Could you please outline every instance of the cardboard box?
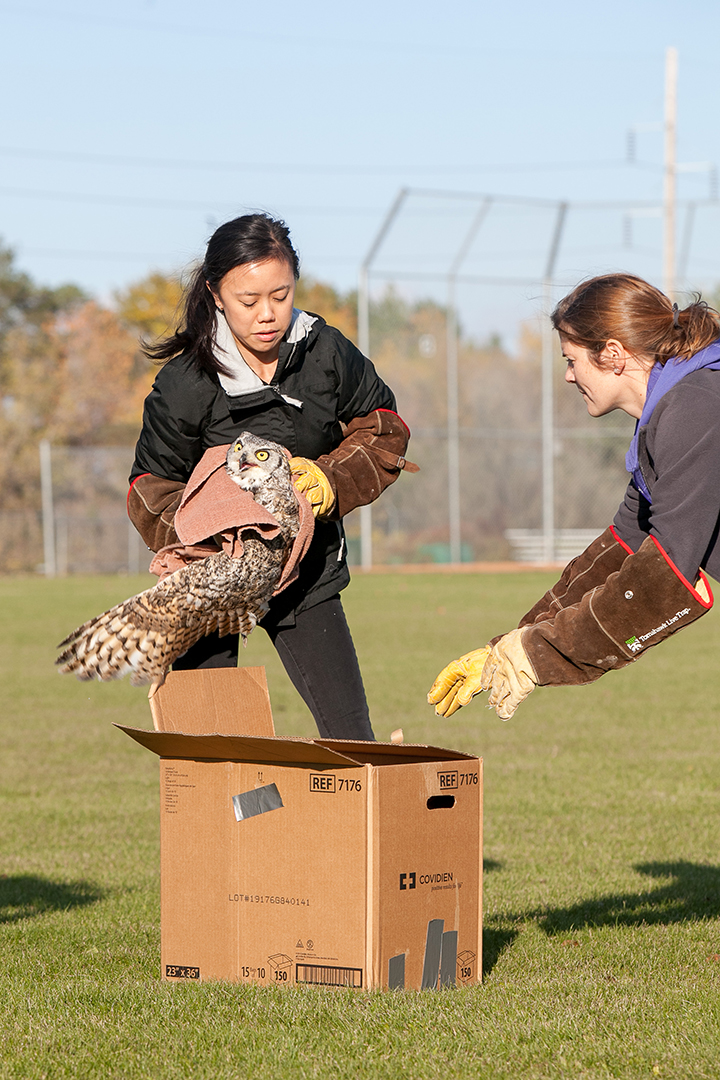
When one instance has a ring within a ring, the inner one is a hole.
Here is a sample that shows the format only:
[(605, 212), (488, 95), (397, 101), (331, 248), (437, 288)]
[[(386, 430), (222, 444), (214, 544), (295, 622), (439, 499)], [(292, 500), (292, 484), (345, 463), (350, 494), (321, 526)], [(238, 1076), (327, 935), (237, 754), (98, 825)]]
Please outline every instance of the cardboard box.
[[(298, 983), (365, 988), (428, 988), (473, 984), (481, 979), (482, 761), (476, 757), (437, 747), (274, 737), (262, 668), (173, 673), (155, 697), (153, 712), (156, 725), (170, 730), (121, 729), (160, 758), (161, 813), (162, 974), (165, 979), (215, 979), (286, 985)], [(243, 734), (225, 734), (232, 725), (242, 725)], [(174, 730), (182, 708), (184, 732)]]

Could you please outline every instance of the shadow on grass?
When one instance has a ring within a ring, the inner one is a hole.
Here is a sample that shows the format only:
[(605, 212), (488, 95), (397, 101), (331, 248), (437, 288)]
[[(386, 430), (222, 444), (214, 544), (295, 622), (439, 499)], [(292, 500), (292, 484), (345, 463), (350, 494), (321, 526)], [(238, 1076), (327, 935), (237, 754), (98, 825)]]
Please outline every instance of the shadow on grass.
[(663, 883), (643, 892), (613, 894), (562, 908), (530, 912), (526, 916), (537, 920), (539, 926), (550, 935), (589, 927), (618, 926), (658, 925), (697, 921), (720, 917), (720, 867), (679, 861), (670, 863), (645, 863), (634, 866), (637, 871), (650, 877), (665, 879)]
[(706, 920), (720, 917), (720, 867), (678, 861), (637, 864), (633, 869), (651, 878), (664, 879), (662, 883), (643, 892), (612, 894), (565, 907), (532, 909), (521, 912), (504, 912), (493, 917), (492, 924), (486, 923), (483, 929), (483, 977), (487, 976), (517, 937), (522, 923), (532, 920), (548, 935), (564, 934), (588, 928), (615, 926), (667, 925)]
[(10, 923), (56, 911), (86, 906), (97, 902), (105, 895), (102, 889), (87, 882), (62, 883), (30, 875), (7, 876), (0, 874), (0, 924)]
[[(518, 935), (518, 931), (504, 926), (490, 926), (486, 924), (483, 926), (482, 941), (482, 959), (483, 979), (488, 976), (504, 952), (511, 946)], [(483, 866), (484, 875), (502, 869), (502, 863), (492, 859), (483, 859)]]
[(483, 979), (487, 978), (504, 953), (514, 942), (520, 931), (513, 929), (493, 927), (485, 925), (482, 931), (482, 965)]

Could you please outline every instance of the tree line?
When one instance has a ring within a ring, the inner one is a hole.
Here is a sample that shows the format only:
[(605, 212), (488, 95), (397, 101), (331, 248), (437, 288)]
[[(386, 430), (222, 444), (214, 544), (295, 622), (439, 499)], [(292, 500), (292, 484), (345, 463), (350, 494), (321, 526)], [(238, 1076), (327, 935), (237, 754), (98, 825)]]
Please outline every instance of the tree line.
[[(155, 272), (117, 292), (106, 305), (71, 284), (48, 289), (18, 268), (12, 252), (0, 245), (0, 487), (3, 511), (39, 515), (40, 499), (38, 444), (42, 438), (63, 447), (133, 446), (140, 429), (143, 403), (158, 369), (143, 353), (140, 345), (173, 330), (180, 315), (183, 288), (181, 275)], [(479, 343), (461, 331), (459, 341), (461, 468), (466, 480), (463, 504), (463, 534), (473, 558), (507, 558), (504, 529), (540, 524), (540, 345), (538, 327), (530, 321), (521, 327), (512, 354), (496, 336)], [(415, 432), (409, 455), (422, 466), (420, 477), (404, 478), (385, 498), (376, 518), (384, 533), (384, 557), (405, 561), (421, 560), (447, 540), (447, 482), (444, 430), (446, 423), (446, 308), (432, 300), (410, 301), (391, 288), (371, 304), (371, 354), (376, 367), (396, 393), (400, 413)], [(340, 292), (326, 283), (303, 277), (298, 284), (295, 305), (320, 315), (355, 341), (357, 337), (357, 295)], [(607, 444), (597, 449), (589, 466), (594, 478), (585, 486), (603, 497), (608, 483), (614, 499), (616, 473), (622, 468), (619, 448)], [(560, 428), (588, 426), (579, 396), (557, 392), (556, 420)], [(573, 526), (595, 512), (601, 523), (604, 510), (579, 509), (561, 511), (558, 524)], [(568, 483), (576, 475), (578, 443), (567, 454)], [(4, 559), (0, 537), (0, 569), (25, 565)], [(38, 562), (36, 551), (26, 559), (28, 569)]]

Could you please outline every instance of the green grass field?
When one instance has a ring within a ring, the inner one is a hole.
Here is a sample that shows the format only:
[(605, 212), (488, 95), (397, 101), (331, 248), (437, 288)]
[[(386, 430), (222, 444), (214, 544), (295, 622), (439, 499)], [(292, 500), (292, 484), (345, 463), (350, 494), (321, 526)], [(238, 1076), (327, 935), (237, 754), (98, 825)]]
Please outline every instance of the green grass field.
[[(512, 625), (551, 582), (546, 575), (357, 576), (344, 598), (362, 663), (378, 739), (401, 725), (407, 741), (433, 742), (479, 753), (485, 758), (485, 984), (466, 991), (372, 993), (305, 988), (278, 990), (226, 984), (166, 985), (159, 978), (158, 761), (114, 728), (111, 721), (151, 726), (145, 691), (124, 685), (86, 685), (54, 672), (54, 645), (75, 625), (146, 584), (145, 578), (0, 579), (2, 701), (0, 923), (2, 968), (0, 1077), (224, 1078), (703, 1077), (720, 1076), (720, 616), (714, 612), (634, 665), (585, 689), (537, 690), (507, 724), (476, 701), (447, 722), (436, 719), (423, 696), (443, 664)], [(313, 735), (313, 722), (290, 686), (262, 632), (255, 634), (242, 661), (267, 666), (277, 730), (280, 734)]]

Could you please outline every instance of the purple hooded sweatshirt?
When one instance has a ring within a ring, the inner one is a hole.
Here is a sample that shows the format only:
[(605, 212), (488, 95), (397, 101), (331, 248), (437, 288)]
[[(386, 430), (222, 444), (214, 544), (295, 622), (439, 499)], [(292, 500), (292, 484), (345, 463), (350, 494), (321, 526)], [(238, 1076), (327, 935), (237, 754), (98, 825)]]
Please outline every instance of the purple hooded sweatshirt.
[(626, 455), (626, 469), (632, 476), (632, 482), (648, 502), (653, 502), (639, 466), (638, 451), (639, 430), (647, 425), (656, 406), (663, 396), (689, 374), (698, 370), (706, 368), (720, 370), (720, 339), (717, 340), (688, 359), (671, 358), (665, 364), (655, 363), (650, 374), (644, 407), (641, 416), (637, 422), (632, 441)]

